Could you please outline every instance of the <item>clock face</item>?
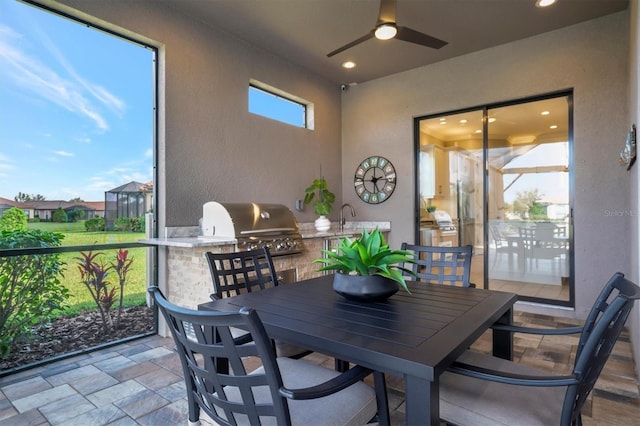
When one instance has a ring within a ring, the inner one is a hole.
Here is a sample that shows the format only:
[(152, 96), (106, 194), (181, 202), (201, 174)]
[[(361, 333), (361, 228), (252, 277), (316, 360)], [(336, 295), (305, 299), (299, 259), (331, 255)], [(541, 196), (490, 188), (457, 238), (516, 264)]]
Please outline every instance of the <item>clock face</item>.
[(387, 200), (392, 194), (396, 185), (396, 172), (391, 162), (384, 157), (376, 156), (372, 156), (361, 162), (356, 171), (354, 179), (354, 185), (357, 195), (365, 202), (371, 204), (378, 204)]

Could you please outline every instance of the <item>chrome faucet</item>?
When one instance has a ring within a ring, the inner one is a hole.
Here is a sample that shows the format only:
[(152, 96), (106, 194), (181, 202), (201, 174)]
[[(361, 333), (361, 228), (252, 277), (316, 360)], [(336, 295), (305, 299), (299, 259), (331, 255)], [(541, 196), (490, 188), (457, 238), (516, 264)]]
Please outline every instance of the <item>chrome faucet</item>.
[(344, 232), (344, 226), (346, 222), (346, 220), (344, 217), (343, 212), (345, 207), (349, 207), (351, 210), (351, 216), (355, 218), (356, 214), (355, 210), (350, 204), (346, 203), (341, 206), (340, 211), (340, 230)]

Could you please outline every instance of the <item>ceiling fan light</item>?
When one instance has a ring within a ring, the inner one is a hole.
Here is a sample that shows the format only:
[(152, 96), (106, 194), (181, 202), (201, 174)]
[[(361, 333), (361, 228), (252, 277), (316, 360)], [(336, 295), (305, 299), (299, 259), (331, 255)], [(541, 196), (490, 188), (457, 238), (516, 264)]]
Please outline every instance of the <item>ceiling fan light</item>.
[(395, 25), (389, 24), (382, 24), (376, 28), (375, 33), (375, 37), (380, 40), (387, 40), (395, 37), (397, 33), (397, 29)]
[(556, 3), (557, 0), (537, 0), (536, 3), (536, 7), (542, 8), (550, 6)]

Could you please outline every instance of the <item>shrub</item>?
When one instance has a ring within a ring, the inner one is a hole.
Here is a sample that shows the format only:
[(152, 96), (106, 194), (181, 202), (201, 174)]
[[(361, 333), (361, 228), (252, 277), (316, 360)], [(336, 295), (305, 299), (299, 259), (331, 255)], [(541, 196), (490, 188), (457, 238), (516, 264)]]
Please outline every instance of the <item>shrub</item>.
[[(81, 257), (76, 257), (78, 269), (80, 273), (82, 282), (86, 287), (90, 293), (97, 307), (101, 317), (103, 327), (103, 331), (107, 334), (111, 331), (119, 328), (124, 298), (124, 289), (127, 279), (127, 275), (134, 258), (128, 258), (128, 251), (120, 249), (116, 255), (115, 261), (111, 261), (109, 265), (106, 265), (103, 260), (97, 258), (104, 256), (104, 253), (80, 252)], [(119, 299), (117, 309), (117, 315), (115, 325), (112, 316), (111, 309), (115, 302), (119, 290)], [(117, 276), (117, 286), (108, 280), (110, 271), (114, 271)]]
[(67, 212), (67, 217), (69, 222), (76, 222), (76, 221), (84, 219), (86, 217), (86, 213), (84, 210), (72, 209)]
[(63, 209), (59, 208), (54, 211), (54, 212), (52, 216), (52, 220), (53, 222), (64, 223), (68, 222), (68, 218), (67, 214)]
[(131, 219), (127, 217), (119, 217), (115, 219), (114, 224), (114, 230), (119, 231), (131, 231)]
[(102, 217), (97, 217), (90, 219), (86, 220), (84, 224), (85, 226), (85, 230), (88, 232), (101, 232), (105, 231), (105, 219)]
[(121, 217), (117, 218), (114, 222), (114, 230), (118, 231), (135, 232), (141, 232), (145, 230), (145, 221), (144, 216), (140, 217), (132, 217), (134, 218), (126, 217)]
[(24, 211), (16, 207), (11, 207), (3, 212), (0, 218), (0, 231), (24, 231), (27, 226), (27, 216)]
[[(52, 317), (55, 312), (64, 308), (64, 303), (68, 295), (68, 290), (60, 283), (60, 278), (63, 274), (63, 264), (58, 254), (37, 254), (31, 255), (4, 257), (0, 258), (0, 357), (8, 354), (17, 338), (27, 335), (31, 327)], [(61, 245), (61, 240), (65, 237), (59, 233), (44, 232), (40, 230), (5, 231), (0, 232), (0, 248), (56, 247)]]

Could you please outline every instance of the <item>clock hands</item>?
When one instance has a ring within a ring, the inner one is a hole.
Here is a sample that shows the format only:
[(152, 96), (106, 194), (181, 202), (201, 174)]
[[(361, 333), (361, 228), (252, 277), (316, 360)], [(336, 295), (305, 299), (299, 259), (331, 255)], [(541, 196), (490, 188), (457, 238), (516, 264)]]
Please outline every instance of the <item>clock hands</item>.
[(381, 177), (377, 177), (376, 174), (376, 169), (373, 169), (373, 173), (371, 179), (367, 180), (373, 183), (374, 188), (376, 192), (379, 192), (380, 190), (377, 183), (380, 180), (386, 180), (384, 176), (384, 173)]

